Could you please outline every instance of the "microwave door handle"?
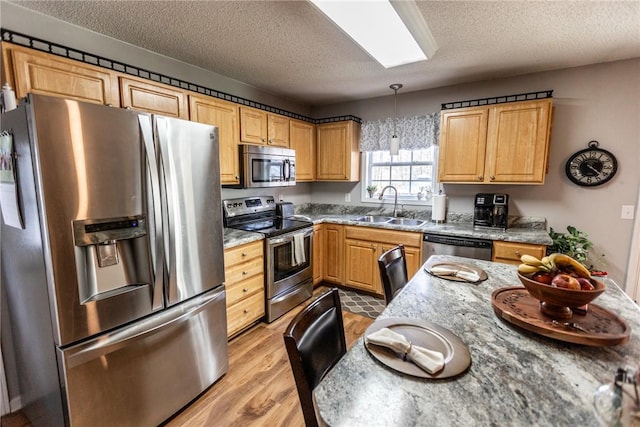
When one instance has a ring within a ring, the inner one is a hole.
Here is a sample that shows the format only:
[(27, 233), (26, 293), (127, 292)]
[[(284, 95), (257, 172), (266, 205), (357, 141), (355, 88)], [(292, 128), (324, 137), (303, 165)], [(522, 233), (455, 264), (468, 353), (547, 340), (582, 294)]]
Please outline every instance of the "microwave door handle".
[(285, 181), (288, 181), (290, 178), (291, 171), (290, 170), (290, 161), (287, 159), (285, 159), (283, 163), (283, 177)]

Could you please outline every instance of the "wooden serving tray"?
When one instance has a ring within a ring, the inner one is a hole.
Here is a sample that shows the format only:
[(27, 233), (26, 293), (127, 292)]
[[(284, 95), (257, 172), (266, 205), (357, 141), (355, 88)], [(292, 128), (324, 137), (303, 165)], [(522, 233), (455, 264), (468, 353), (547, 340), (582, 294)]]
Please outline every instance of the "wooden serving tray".
[(556, 320), (540, 312), (540, 301), (531, 296), (524, 287), (508, 287), (495, 290), (491, 296), (492, 306), (497, 316), (513, 324), (535, 333), (561, 341), (592, 346), (613, 346), (626, 343), (630, 336), (630, 327), (623, 319), (602, 307), (591, 303), (585, 315), (575, 315), (570, 319), (560, 319)]

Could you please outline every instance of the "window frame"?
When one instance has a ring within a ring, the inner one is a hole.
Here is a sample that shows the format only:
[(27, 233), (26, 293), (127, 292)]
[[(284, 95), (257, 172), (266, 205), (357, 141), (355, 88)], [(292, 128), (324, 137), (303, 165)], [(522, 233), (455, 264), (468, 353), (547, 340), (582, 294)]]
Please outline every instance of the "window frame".
[[(362, 152), (361, 157), (362, 171), (361, 175), (363, 178), (361, 181), (361, 203), (373, 203), (377, 204), (389, 202), (393, 203), (395, 195), (393, 191), (386, 192), (382, 201), (377, 197), (369, 197), (366, 187), (370, 185), (371, 179), (371, 170), (372, 166), (371, 159), (373, 152)], [(438, 168), (438, 146), (436, 145), (429, 147), (433, 149), (433, 162), (406, 162), (398, 163), (398, 166), (414, 165), (432, 165), (432, 169), (431, 182), (432, 192), (434, 192), (438, 186), (437, 180)], [(398, 197), (398, 204), (422, 206), (432, 206), (432, 198), (427, 196), (419, 201), (415, 195), (404, 195), (400, 194)], [(394, 161), (382, 163), (392, 165)], [(378, 192), (382, 189), (379, 187)]]

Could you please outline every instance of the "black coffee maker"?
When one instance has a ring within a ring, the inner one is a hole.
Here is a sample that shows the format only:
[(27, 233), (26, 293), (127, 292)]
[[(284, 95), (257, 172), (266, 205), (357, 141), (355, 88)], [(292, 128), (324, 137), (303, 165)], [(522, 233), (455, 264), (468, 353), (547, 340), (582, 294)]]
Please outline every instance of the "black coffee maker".
[(484, 227), (497, 228), (506, 230), (508, 225), (508, 204), (509, 196), (506, 194), (480, 193), (475, 195), (474, 212), (474, 216), (473, 223), (474, 227)]

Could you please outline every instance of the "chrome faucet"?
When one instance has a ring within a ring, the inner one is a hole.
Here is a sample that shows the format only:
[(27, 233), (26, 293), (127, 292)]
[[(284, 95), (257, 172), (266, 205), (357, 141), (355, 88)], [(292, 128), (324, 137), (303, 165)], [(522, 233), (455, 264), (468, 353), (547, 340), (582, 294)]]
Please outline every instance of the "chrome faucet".
[(397, 189), (393, 186), (389, 185), (384, 187), (381, 191), (379, 198), (379, 200), (383, 200), (383, 198), (385, 191), (389, 188), (394, 190), (395, 194), (394, 200), (393, 217), (396, 217), (397, 205), (397, 201), (398, 193)]

